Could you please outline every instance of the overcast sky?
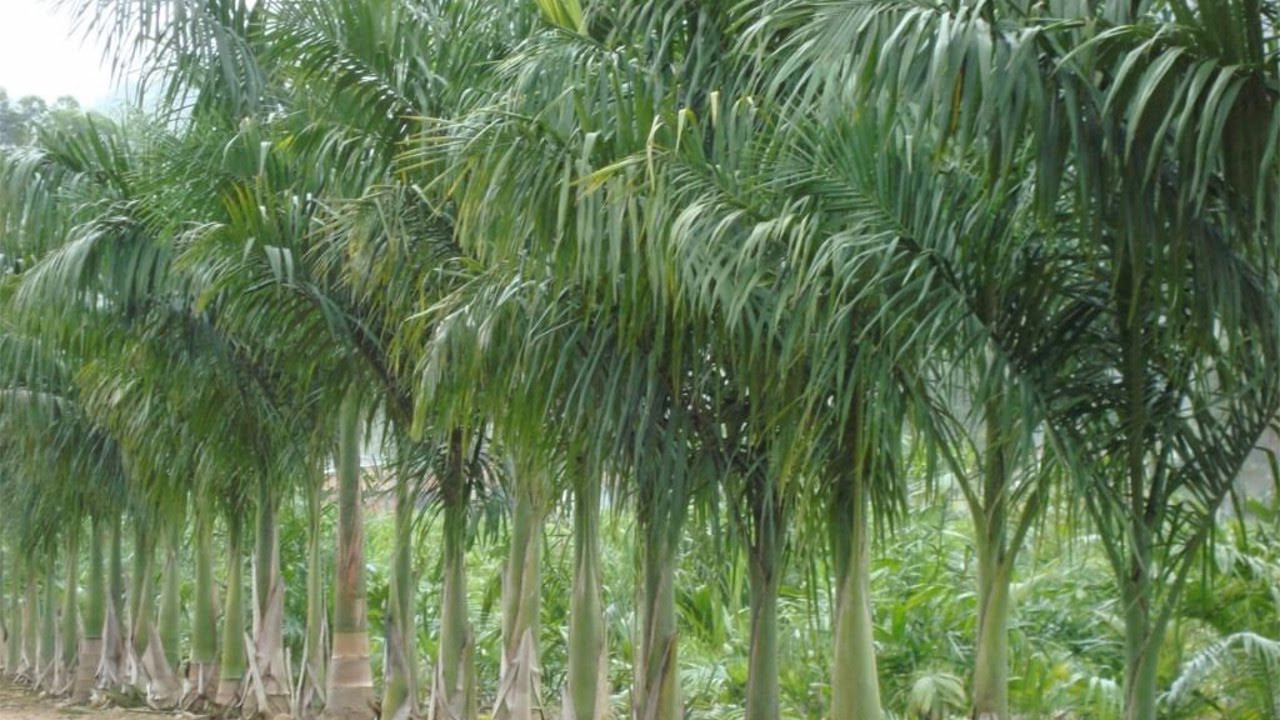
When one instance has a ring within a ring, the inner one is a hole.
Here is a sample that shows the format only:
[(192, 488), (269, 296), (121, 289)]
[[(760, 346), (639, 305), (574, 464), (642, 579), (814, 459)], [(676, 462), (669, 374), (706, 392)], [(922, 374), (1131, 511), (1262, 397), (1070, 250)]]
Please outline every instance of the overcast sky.
[(0, 88), (4, 88), (12, 99), (28, 95), (37, 95), (51, 101), (60, 96), (69, 95), (75, 97), (84, 106), (105, 109), (113, 97), (110, 70), (102, 65), (99, 52), (96, 47), (72, 36), (73, 25), (66, 13), (53, 10), (49, 0), (0, 0)]

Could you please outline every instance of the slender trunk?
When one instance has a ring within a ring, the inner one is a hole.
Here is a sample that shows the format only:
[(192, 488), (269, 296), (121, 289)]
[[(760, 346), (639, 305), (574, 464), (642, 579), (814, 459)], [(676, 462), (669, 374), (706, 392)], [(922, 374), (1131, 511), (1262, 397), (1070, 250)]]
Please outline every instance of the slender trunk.
[(161, 642), (161, 650), (166, 662), (170, 668), (177, 667), (180, 659), (180, 580), (181, 576), (179, 555), (182, 539), (183, 521), (172, 521), (167, 529), (164, 571), (157, 631)]
[(642, 633), (638, 663), (634, 704), (634, 717), (638, 720), (677, 720), (683, 716), (678, 671), (676, 611), (674, 573), (678, 558), (679, 536), (685, 510), (682, 502), (658, 511), (641, 513), (641, 530), (643, 541), (643, 578), (641, 603)]
[(745, 720), (777, 720), (780, 716), (780, 702), (778, 658), (777, 625), (778, 584), (776, 578), (771, 581), (753, 577), (751, 591), (751, 638)]
[(972, 717), (976, 720), (1009, 720), (1008, 680), (1009, 676), (1009, 651), (1008, 638), (1010, 587), (1013, 557), (1007, 535), (1011, 476), (1007, 450), (1010, 439), (999, 399), (993, 396), (984, 403), (985, 440), (981, 503), (970, 500), (974, 525), (977, 560), (978, 621), (977, 626)]
[(43, 689), (52, 688), (58, 662), (57, 643), (57, 586), (55, 581), (56, 551), (51, 544), (44, 577), (43, 596), (40, 607), (40, 628), (37, 652), (37, 686)]
[(73, 691), (71, 673), (75, 669), (79, 645), (79, 623), (77, 601), (79, 574), (78, 562), (80, 526), (79, 522), (68, 523), (65, 549), (66, 555), (64, 567), (65, 574), (61, 613), (59, 672), (56, 683), (59, 693)]
[(405, 720), (417, 714), (417, 687), (416, 638), (413, 607), (415, 582), (412, 567), (412, 531), (415, 508), (409, 479), (402, 473), (397, 475), (394, 544), (385, 624), (386, 634), (384, 648), (384, 691), (381, 717), (390, 720)]
[(10, 580), (9, 611), (8, 633), (6, 652), (5, 673), (12, 678), (20, 673), (23, 664), (22, 651), (24, 634), (22, 630), (22, 607), (20, 598), (22, 593), (20, 579), (17, 573), (10, 573), (14, 576)]
[(338, 539), (333, 645), (326, 707), (323, 717), (343, 720), (373, 717), (373, 683), (369, 652), (364, 564), (364, 545), (360, 481), (359, 410), (358, 398), (353, 388), (342, 401), (339, 423), (338, 474), (339, 496)]
[(460, 720), (473, 720), (477, 717), (475, 681), (473, 633), (468, 619), (465, 562), (468, 494), (464, 466), (464, 453), (461, 431), (454, 431), (450, 439), (448, 466), (443, 481), (444, 522), (443, 553), (444, 570), (437, 665), (431, 697), (432, 716)]
[(189, 679), (192, 684), (185, 705), (190, 706), (193, 701), (212, 701), (215, 686), (217, 651), (216, 593), (213, 579), (212, 522), (207, 504), (197, 501), (195, 505), (194, 547), (194, 608), (191, 620), (191, 666)]
[(58, 662), (57, 631), (57, 585), (54, 571), (56, 567), (57, 557), (55, 546), (51, 544), (48, 551), (47, 562), (43, 579), (42, 593), (39, 604), (39, 631), (37, 647), (37, 687), (47, 690), (52, 687)]
[[(153, 533), (142, 527), (144, 523), (139, 521), (138, 544), (135, 548), (135, 576), (132, 586), (138, 590), (131, 603), (135, 609), (132, 632), (132, 649), (134, 654), (135, 676), (144, 679), (149, 702), (155, 707), (170, 708), (180, 701), (181, 685), (165, 655), (164, 644), (156, 620), (156, 597), (153, 589), (154, 573), (155, 539)], [(169, 593), (167, 581), (165, 593)], [(175, 566), (172, 573), (178, 572)]]
[(600, 500), (600, 485), (597, 479), (582, 477), (576, 482), (574, 502), (574, 576), (570, 612), (567, 682), (564, 703), (566, 720), (604, 720), (608, 708), (608, 666), (601, 586), (601, 556), (599, 530)]
[(323, 548), (322, 481), (312, 483), (307, 496), (308, 538), (306, 638), (304, 654), (304, 666), (300, 682), (298, 707), (305, 713), (316, 711), (324, 705), (329, 653), (328, 640), (328, 616), (325, 598), (326, 585), (324, 575)]
[(508, 559), (503, 574), (503, 603), (502, 626), (503, 653), (500, 672), (499, 695), (495, 703), (494, 720), (532, 720), (541, 709), (540, 662), (538, 642), (540, 595), (540, 556), (543, 513), (534, 478), (517, 476)]
[(4, 538), (0, 536), (0, 669), (6, 674), (13, 672), (13, 667), (9, 662), (9, 649), (12, 644), (12, 639), (9, 629), (9, 624), (7, 614), (7, 609), (4, 605), (6, 598), (6, 586), (4, 582), (3, 563), (5, 555)]
[(836, 545), (837, 591), (834, 634), (835, 649), (831, 683), (832, 697), (831, 717), (847, 720), (882, 720), (883, 714), (879, 692), (869, 588), (870, 563), (869, 552), (869, 496), (860, 473), (856, 473), (847, 498), (838, 499), (833, 524), (833, 541)]
[(1004, 558), (992, 556), (998, 552), (979, 542), (978, 599), (979, 608), (973, 694), (974, 701), (973, 716), (976, 720), (1009, 720), (1008, 686), (1009, 678), (1009, 649), (1008, 634), (1010, 587), (1010, 568)]
[(1126, 662), (1123, 689), (1123, 707), (1126, 720), (1156, 720), (1156, 673), (1162, 633), (1152, 623), (1152, 556), (1154, 532), (1148, 521), (1149, 502), (1157, 501), (1156, 487), (1147, 488), (1148, 429), (1152, 421), (1150, 412), (1152, 376), (1148, 372), (1151, 307), (1151, 289), (1146, 278), (1147, 238), (1144, 233), (1129, 231), (1122, 243), (1115, 294), (1121, 324), (1121, 386), (1126, 390), (1123, 409), (1127, 493), (1129, 542), (1128, 571), (1113, 559), (1113, 568), (1117, 573), (1124, 605)]
[(30, 566), (34, 563), (28, 561), (26, 586), (23, 613), (23, 653), (21, 674), (25, 676), (29, 682), (35, 682), (39, 667), (37, 650), (39, 633), (37, 604), (38, 600), (37, 580), (35, 570)]
[(279, 551), (279, 538), (277, 530), (278, 498), (274, 497), (268, 479), (264, 476), (259, 483), (259, 494), (257, 506), (257, 532), (255, 554), (255, 585), (254, 648), (256, 667), (268, 707), (258, 710), (271, 714), (287, 714), (289, 710), (289, 674), (286, 666), (283, 630), (284, 624), (284, 585), (280, 570)]
[(101, 658), (97, 673), (102, 687), (118, 688), (122, 683), (125, 660), (125, 634), (123, 621), (124, 603), (124, 590), (122, 516), (117, 512), (111, 519), (111, 542), (105, 602), (105, 614), (102, 627), (102, 641)]
[(128, 595), (129, 613), (128, 657), (129, 671), (129, 684), (136, 688), (145, 690), (146, 682), (140, 660), (150, 635), (151, 617), (150, 607), (151, 601), (151, 567), (153, 548), (150, 534), (147, 530), (147, 523), (141, 518), (135, 518), (135, 540), (133, 550), (133, 564)]
[(78, 650), (78, 661), (71, 702), (79, 704), (87, 703), (91, 696), (101, 658), (103, 629), (105, 622), (106, 590), (102, 530), (101, 520), (95, 516), (90, 523), (89, 571), (83, 617), (83, 624)]
[(1151, 596), (1150, 555), (1145, 528), (1139, 528), (1135, 534), (1139, 537), (1131, 563), (1130, 575), (1122, 580), (1122, 599), (1124, 603), (1125, 641), (1125, 672), (1123, 689), (1124, 720), (1155, 720), (1157, 707), (1157, 676), (1159, 653), (1163, 632), (1152, 619)]
[(228, 558), (221, 655), (215, 704), (228, 709), (238, 705), (246, 667), (245, 623), (243, 599), (243, 549), (242, 544), (243, 520), (239, 512), (233, 511), (227, 514)]
[(777, 608), (783, 545), (783, 506), (772, 483), (765, 483), (752, 509), (754, 530), (748, 557), (751, 607), (751, 628), (745, 720), (780, 720), (780, 702), (777, 625)]

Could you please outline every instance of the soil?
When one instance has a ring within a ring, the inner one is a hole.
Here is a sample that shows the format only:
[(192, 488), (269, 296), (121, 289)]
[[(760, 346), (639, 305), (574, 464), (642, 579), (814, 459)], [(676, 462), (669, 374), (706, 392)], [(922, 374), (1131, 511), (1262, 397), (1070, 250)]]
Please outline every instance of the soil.
[(66, 705), (64, 701), (40, 697), (26, 688), (17, 686), (6, 680), (0, 680), (0, 720), (64, 720), (82, 718), (89, 720), (155, 720), (179, 717), (172, 714), (140, 710), (126, 710), (113, 708), (103, 709), (88, 707), (75, 707)]

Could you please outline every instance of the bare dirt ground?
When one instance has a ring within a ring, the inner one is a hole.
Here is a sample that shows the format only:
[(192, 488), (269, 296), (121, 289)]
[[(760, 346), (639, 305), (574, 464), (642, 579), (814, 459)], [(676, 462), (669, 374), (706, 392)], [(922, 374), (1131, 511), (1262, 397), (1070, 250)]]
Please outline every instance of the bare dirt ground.
[(146, 711), (60, 706), (58, 701), (40, 697), (25, 688), (13, 685), (8, 680), (0, 680), (0, 720), (65, 720), (79, 718), (90, 720), (156, 720), (176, 717), (172, 715)]

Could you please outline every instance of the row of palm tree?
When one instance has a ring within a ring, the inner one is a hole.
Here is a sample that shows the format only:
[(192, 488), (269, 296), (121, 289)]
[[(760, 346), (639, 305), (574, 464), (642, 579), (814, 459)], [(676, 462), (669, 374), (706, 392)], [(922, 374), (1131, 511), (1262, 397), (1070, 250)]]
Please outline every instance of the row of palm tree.
[[(993, 0), (917, 3), (896, 0), (504, 3), (484, 0), (65, 0), (139, 92), (139, 110), (114, 121), (95, 115), (47, 129), (33, 146), (4, 150), (0, 172), (0, 493), (17, 512), (3, 524), (10, 583), (5, 670), (75, 700), (142, 692), (152, 704), (339, 718), (477, 717), (481, 696), (467, 596), (466, 546), (487, 511), (506, 517), (501, 676), (487, 702), (495, 718), (531, 718), (558, 703), (567, 718), (597, 720), (610, 714), (598, 536), (602, 505), (633, 512), (643, 556), (635, 577), (638, 632), (630, 710), (644, 720), (682, 717), (675, 569), (686, 526), (719, 512), (748, 562), (751, 626), (746, 718), (779, 718), (777, 595), (788, 560), (798, 551), (825, 553), (835, 577), (829, 717), (882, 718), (870, 598), (869, 537), (910, 514), (906, 482), (916, 468), (955, 480), (972, 514), (979, 618), (972, 676), (973, 718), (1008, 719), (1010, 589), (1019, 552), (1049, 505), (1076, 507), (1110, 562), (1125, 622), (1124, 716), (1155, 720), (1158, 654), (1172, 615), (1241, 467), (1280, 408), (1280, 7), (1272, 0)], [(573, 509), (574, 573), (564, 697), (542, 698), (538, 641), (541, 528), (558, 506)], [(394, 483), (395, 522), (381, 699), (374, 699), (363, 541), (362, 446), (375, 446)], [(309, 512), (306, 645), (296, 666), (286, 653), (277, 514), (296, 495)], [(443, 517), (437, 652), (424, 678), (414, 619), (413, 527), (426, 505)], [(179, 549), (195, 547), (188, 673), (181, 678)], [(323, 509), (331, 490), (337, 510), (333, 582), (324, 583)], [(217, 598), (211, 537), (220, 526), (228, 539), (225, 597)], [(87, 530), (87, 588), (76, 561)], [(253, 557), (246, 609), (244, 551)]]

